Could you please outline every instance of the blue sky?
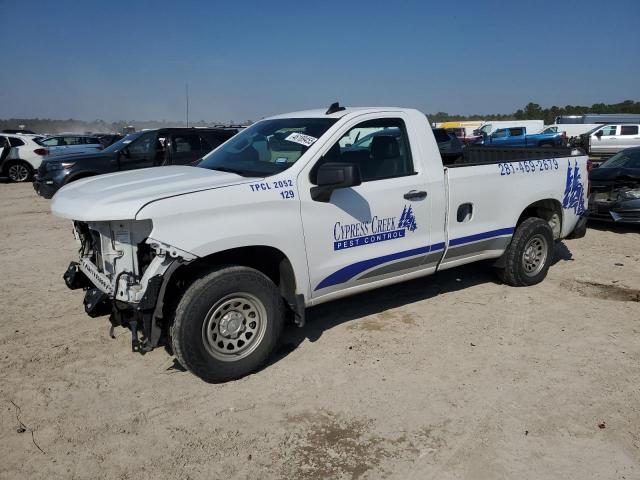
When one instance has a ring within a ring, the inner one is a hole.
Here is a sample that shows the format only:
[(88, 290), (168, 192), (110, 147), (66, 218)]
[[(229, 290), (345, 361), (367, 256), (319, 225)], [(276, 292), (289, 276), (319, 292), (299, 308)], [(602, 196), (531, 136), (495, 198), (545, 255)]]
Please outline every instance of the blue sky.
[(544, 106), (640, 100), (640, 0), (601, 2), (583, 0), (510, 2), (494, 1), (326, 1), (322, 2), (278, 1), (119, 1), (97, 2), (0, 0), (3, 23), (0, 34), (3, 65), (0, 77), (0, 117), (35, 117), (92, 119), (184, 119), (184, 87), (189, 83), (192, 120), (255, 120), (271, 114), (327, 105), (336, 100), (348, 105), (394, 105), (415, 107), (427, 112), (446, 111), (450, 113), (510, 113), (531, 100)]

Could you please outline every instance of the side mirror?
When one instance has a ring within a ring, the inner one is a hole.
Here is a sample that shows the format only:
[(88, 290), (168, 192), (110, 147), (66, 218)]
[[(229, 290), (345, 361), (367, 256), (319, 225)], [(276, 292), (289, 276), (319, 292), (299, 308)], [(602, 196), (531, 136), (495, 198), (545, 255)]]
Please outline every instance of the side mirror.
[(312, 187), (310, 191), (311, 197), (314, 201), (325, 202), (329, 202), (333, 191), (337, 189), (353, 187), (361, 184), (361, 177), (359, 167), (352, 163), (330, 162), (322, 164), (318, 169), (317, 174), (316, 186)]
[(596, 132), (595, 136), (599, 138), (603, 136), (603, 131), (601, 130), (597, 132)]

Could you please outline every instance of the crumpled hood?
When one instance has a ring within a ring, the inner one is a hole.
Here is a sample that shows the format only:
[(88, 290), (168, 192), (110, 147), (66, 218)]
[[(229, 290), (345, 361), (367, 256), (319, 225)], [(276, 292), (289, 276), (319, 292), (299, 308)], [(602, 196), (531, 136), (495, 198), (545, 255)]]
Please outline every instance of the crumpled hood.
[(156, 200), (188, 193), (255, 181), (235, 174), (187, 166), (164, 166), (95, 176), (73, 182), (65, 186), (54, 195), (51, 206), (52, 213), (60, 217), (84, 221), (125, 220), (134, 218), (142, 207)]

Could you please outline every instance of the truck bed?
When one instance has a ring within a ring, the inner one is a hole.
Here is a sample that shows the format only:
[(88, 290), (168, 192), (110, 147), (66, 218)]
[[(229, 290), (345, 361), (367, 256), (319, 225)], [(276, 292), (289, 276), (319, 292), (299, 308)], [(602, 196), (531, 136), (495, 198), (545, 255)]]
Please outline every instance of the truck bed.
[(585, 154), (581, 150), (574, 148), (565, 147), (559, 148), (535, 148), (513, 147), (494, 147), (476, 146), (468, 145), (463, 152), (463, 157), (454, 163), (446, 166), (450, 168), (489, 164), (493, 164), (526, 160), (539, 160), (557, 158), (564, 158), (580, 156)]

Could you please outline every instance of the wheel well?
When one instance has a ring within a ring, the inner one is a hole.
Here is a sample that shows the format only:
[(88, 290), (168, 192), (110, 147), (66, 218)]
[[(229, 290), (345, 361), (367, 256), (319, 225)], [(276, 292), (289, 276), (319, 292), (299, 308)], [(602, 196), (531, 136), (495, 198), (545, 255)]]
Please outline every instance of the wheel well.
[(208, 273), (212, 268), (223, 265), (238, 265), (253, 268), (261, 272), (274, 282), (288, 305), (293, 311), (297, 311), (296, 292), (296, 282), (293, 268), (289, 260), (284, 253), (274, 247), (264, 246), (247, 246), (218, 252), (195, 260), (186, 265), (179, 267), (171, 277), (164, 299), (165, 305), (165, 313), (175, 307), (181, 296), (180, 292), (185, 290), (194, 280)]
[(562, 224), (562, 207), (559, 201), (554, 199), (543, 199), (535, 202), (525, 208), (518, 220), (516, 226), (523, 222), (526, 218), (536, 217), (546, 220), (549, 224), (553, 232), (554, 239), (559, 239), (561, 234)]

